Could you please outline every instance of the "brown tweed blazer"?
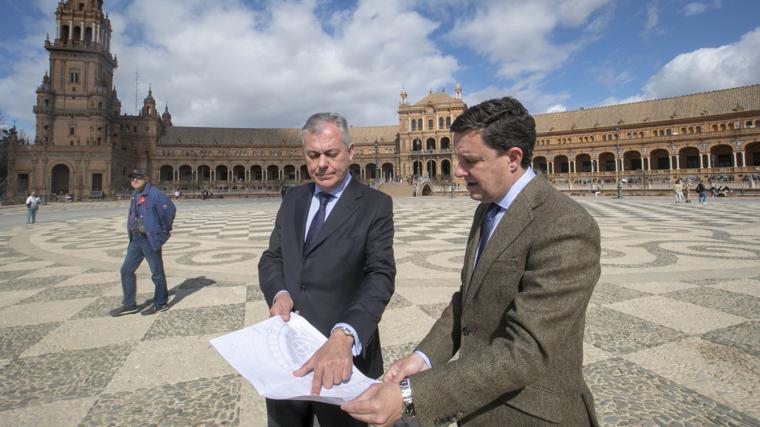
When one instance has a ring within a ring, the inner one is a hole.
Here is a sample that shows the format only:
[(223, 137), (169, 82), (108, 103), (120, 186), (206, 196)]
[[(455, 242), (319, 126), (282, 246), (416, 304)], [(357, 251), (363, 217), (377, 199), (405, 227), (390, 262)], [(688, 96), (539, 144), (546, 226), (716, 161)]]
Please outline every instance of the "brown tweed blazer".
[[(486, 426), (597, 425), (592, 396), (582, 376), (583, 340), (586, 307), (600, 274), (600, 235), (597, 223), (580, 205), (556, 190), (540, 174), (528, 184), (514, 201), (495, 230), (474, 270), (473, 266), (482, 220), (488, 205), (481, 204), (476, 211), (468, 241), (462, 273), (462, 286), (418, 348), (430, 358), (433, 368), (411, 377), (413, 398), (418, 420), (422, 426), (445, 425), (457, 421), (460, 425)], [(459, 358), (451, 360), (458, 351)]]

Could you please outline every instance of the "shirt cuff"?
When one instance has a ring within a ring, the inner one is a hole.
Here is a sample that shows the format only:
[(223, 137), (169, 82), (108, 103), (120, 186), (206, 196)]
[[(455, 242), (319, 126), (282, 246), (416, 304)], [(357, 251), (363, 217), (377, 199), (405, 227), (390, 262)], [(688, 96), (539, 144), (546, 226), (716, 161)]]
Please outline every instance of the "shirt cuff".
[(272, 305), (274, 305), (278, 297), (283, 294), (287, 294), (289, 297), (289, 292), (286, 290), (282, 290), (278, 292), (277, 292), (274, 297), (273, 300)]
[(427, 355), (422, 352), (418, 350), (415, 350), (415, 353), (421, 357), (428, 367), (428, 368), (432, 368), (432, 364), (431, 364), (430, 360)]
[(331, 332), (338, 328), (344, 328), (348, 330), (351, 334), (354, 340), (354, 343), (352, 349), (352, 355), (357, 356), (361, 354), (362, 348), (361, 342), (355, 329), (349, 325), (345, 323), (338, 323), (332, 328)]

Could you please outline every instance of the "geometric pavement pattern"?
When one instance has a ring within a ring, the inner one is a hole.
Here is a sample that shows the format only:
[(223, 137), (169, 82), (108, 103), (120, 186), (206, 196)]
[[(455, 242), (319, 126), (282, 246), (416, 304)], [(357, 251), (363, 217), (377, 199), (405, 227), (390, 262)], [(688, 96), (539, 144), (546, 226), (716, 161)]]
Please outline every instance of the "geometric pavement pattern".
[[(36, 225), (0, 229), (0, 425), (31, 426), (233, 425), (250, 426), (266, 425), (263, 399), (210, 347), (209, 339), (265, 319), (268, 311), (258, 288), (257, 261), (268, 240), (280, 199), (252, 199), (248, 202), (179, 201), (174, 233), (163, 251), (169, 286), (175, 296), (171, 310), (152, 316), (109, 317), (107, 312), (120, 304), (119, 268), (126, 248), (126, 202), (104, 202), (100, 205), (124, 208), (121, 214), (45, 223), (43, 210)], [(577, 198), (596, 219), (602, 231), (602, 274), (588, 308), (584, 350), (585, 377), (593, 392), (598, 415), (603, 425), (760, 425), (760, 199), (713, 199), (705, 206), (672, 203), (671, 198)], [(410, 352), (428, 330), (457, 288), (465, 244), (476, 203), (466, 198), (394, 198), (396, 291), (380, 322), (385, 364)], [(138, 270), (138, 299), (149, 300), (153, 290), (145, 264)], [(89, 203), (49, 206), (45, 209), (84, 210)], [(21, 208), (2, 208), (0, 215), (25, 215)]]

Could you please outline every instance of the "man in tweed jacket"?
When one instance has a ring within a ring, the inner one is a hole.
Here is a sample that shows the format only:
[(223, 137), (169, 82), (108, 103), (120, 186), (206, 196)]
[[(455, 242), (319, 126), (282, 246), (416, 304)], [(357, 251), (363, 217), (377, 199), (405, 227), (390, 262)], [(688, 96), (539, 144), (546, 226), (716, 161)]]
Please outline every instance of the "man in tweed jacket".
[(582, 375), (583, 339), (586, 308), (600, 273), (600, 234), (596, 222), (582, 207), (556, 190), (529, 166), (536, 137), (534, 120), (517, 100), (508, 97), (484, 102), (467, 110), (453, 122), (454, 148), (458, 162), (455, 174), (466, 182), (470, 197), (481, 202), (475, 214), (466, 249), (460, 289), (414, 353), (394, 363), (385, 375), (385, 382), (371, 387), (355, 400), (341, 406), (354, 417), (378, 425), (392, 423), (403, 415), (410, 424), (418, 423), (423, 426), (446, 425), (488, 426), (597, 425), (592, 396)]

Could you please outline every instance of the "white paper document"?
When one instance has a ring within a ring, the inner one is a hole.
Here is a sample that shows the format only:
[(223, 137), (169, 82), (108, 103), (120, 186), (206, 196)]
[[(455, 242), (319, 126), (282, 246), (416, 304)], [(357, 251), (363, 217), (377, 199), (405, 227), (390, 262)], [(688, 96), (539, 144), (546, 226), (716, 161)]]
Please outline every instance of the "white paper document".
[(303, 365), (328, 339), (301, 316), (292, 312), (290, 322), (284, 322), (280, 316), (272, 317), (262, 322), (211, 340), (211, 343), (230, 365), (252, 384), (261, 396), (273, 399), (288, 400), (309, 400), (339, 405), (353, 399), (377, 381), (367, 378), (354, 365), (350, 380), (346, 383), (334, 386), (330, 389), (322, 388), (318, 397), (310, 395), (313, 372), (303, 377), (295, 377), (292, 373)]

